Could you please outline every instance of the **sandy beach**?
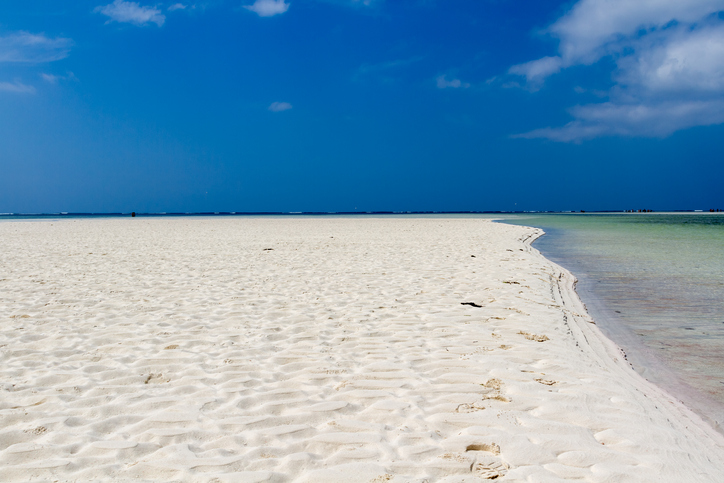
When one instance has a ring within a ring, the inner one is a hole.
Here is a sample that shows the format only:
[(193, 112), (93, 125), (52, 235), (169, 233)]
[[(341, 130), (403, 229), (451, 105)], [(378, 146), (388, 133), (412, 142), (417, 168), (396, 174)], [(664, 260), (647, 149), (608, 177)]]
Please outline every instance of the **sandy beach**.
[(619, 348), (602, 335), (575, 293), (573, 275), (543, 257), (529, 245), (542, 231), (473, 218), (317, 217), (158, 217), (0, 222), (0, 482), (28, 481), (351, 482), (548, 482), (569, 480), (591, 482), (719, 482), (724, 478), (724, 438), (678, 401), (633, 372)]

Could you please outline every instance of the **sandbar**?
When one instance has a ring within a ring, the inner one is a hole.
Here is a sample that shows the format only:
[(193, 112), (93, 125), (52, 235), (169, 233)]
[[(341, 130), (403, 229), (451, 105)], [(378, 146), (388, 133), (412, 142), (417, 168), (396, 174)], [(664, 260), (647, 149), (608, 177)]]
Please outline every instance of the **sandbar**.
[(374, 482), (546, 482), (576, 480), (590, 482), (716, 482), (724, 476), (724, 438), (680, 402), (633, 371), (619, 348), (602, 334), (576, 295), (574, 275), (544, 258), (530, 243), (543, 233), (539, 229), (494, 223), (487, 219), (436, 217), (218, 217), (74, 219), (0, 223), (0, 481)]

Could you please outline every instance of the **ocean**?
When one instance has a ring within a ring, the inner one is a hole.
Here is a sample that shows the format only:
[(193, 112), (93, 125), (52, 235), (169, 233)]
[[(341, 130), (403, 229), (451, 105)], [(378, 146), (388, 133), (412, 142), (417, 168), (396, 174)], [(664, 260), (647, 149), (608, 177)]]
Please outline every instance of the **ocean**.
[(635, 370), (683, 402), (717, 429), (723, 432), (724, 420), (724, 213), (676, 213), (668, 214), (646, 213), (616, 214), (529, 214), (501, 216), (503, 222), (542, 228), (547, 233), (533, 244), (544, 256), (572, 272), (578, 279), (577, 292), (602, 331), (626, 352), (628, 360)]

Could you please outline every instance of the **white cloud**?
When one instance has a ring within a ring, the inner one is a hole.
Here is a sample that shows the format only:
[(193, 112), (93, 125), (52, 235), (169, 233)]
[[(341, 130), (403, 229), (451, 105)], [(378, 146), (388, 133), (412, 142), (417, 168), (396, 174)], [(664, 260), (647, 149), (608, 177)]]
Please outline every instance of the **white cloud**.
[(463, 83), (460, 79), (453, 79), (448, 81), (445, 75), (441, 75), (436, 78), (436, 84), (439, 89), (452, 88), (469, 88), (471, 84), (467, 83)]
[(32, 34), (28, 32), (21, 31), (9, 34), (0, 38), (0, 62), (37, 63), (41, 63), (50, 62), (62, 59), (68, 56), (70, 49), (73, 44), (71, 39), (59, 37), (53, 38), (46, 37), (44, 34)]
[(155, 22), (159, 27), (163, 25), (166, 18), (157, 7), (142, 6), (137, 2), (116, 0), (112, 3), (104, 6), (99, 6), (94, 9), (94, 12), (100, 13), (110, 18), (107, 23), (114, 21), (121, 23), (129, 23), (140, 26)]
[(524, 77), (528, 88), (536, 91), (548, 77), (574, 65), (590, 65), (605, 57), (612, 59), (616, 66), (612, 76), (615, 84), (608, 94), (610, 102), (574, 107), (570, 112), (574, 120), (562, 127), (540, 129), (516, 137), (549, 139), (568, 142), (612, 135), (663, 137), (681, 129), (724, 122), (724, 114), (720, 114), (724, 105), (724, 22), (717, 13), (724, 10), (724, 0), (581, 0), (546, 31), (560, 40), (558, 57), (547, 57), (511, 67), (508, 74)]
[(268, 108), (269, 111), (274, 112), (280, 112), (292, 109), (293, 106), (290, 103), (286, 102), (273, 102)]
[(177, 3), (168, 7), (167, 10), (170, 11), (183, 10), (187, 8), (187, 5), (181, 4), (182, 3)]
[(527, 75), (522, 66), (535, 67), (543, 67), (537, 75), (539, 82), (563, 68), (581, 64), (589, 65), (608, 55), (621, 55), (635, 46), (640, 40), (663, 32), (670, 33), (676, 30), (676, 26), (695, 26), (714, 13), (724, 10), (724, 0), (580, 0), (564, 15), (550, 26), (545, 32), (559, 39), (559, 58), (547, 57), (511, 67), (511, 70), (523, 70), (523, 72), (510, 72), (519, 75)]
[(559, 57), (543, 57), (543, 58), (525, 63), (512, 66), (508, 72), (511, 74), (525, 77), (528, 87), (532, 90), (538, 90), (547, 77), (560, 71), (562, 67), (562, 59)]
[(616, 77), (619, 83), (631, 86), (638, 86), (652, 92), (673, 92), (724, 93), (724, 24), (717, 24), (693, 30), (687, 29), (678, 29), (665, 35), (654, 35), (651, 40), (644, 39), (640, 42), (648, 45), (639, 45), (634, 54), (622, 58), (618, 61), (619, 71)]
[(671, 101), (654, 104), (623, 104), (611, 102), (581, 106), (571, 109), (571, 113), (576, 119), (563, 127), (539, 129), (512, 137), (525, 139), (543, 138), (561, 142), (577, 142), (598, 137), (615, 135), (624, 136), (665, 137), (679, 130), (697, 126), (715, 125), (724, 122), (724, 99), (714, 101)]
[(23, 84), (18, 81), (13, 82), (15, 83), (5, 82), (0, 82), (0, 92), (25, 93), (35, 93), (35, 87)]
[(724, 10), (724, 0), (580, 0), (569, 12), (554, 23), (548, 30), (551, 34), (560, 39), (561, 43), (559, 49), (566, 65), (572, 65), (578, 63), (589, 64), (612, 52), (620, 52), (629, 38), (634, 37), (641, 33), (665, 27), (673, 21), (690, 24), (695, 23), (709, 15)]
[(244, 6), (244, 8), (256, 13), (262, 17), (269, 17), (285, 13), (288, 9), (290, 5), (283, 0), (257, 0), (251, 5)]

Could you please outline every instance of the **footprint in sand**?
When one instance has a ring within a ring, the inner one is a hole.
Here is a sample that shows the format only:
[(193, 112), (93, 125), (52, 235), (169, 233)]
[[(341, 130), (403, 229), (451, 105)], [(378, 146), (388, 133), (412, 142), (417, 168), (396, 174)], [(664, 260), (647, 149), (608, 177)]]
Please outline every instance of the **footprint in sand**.
[(547, 341), (550, 339), (545, 335), (538, 335), (523, 331), (519, 331), (518, 334), (523, 335), (526, 339), (538, 342), (542, 342)]
[(471, 404), (465, 403), (457, 406), (455, 410), (456, 413), (469, 413), (479, 411), (487, 409), (478, 403), (473, 403)]
[(482, 443), (480, 444), (471, 444), (466, 447), (466, 452), (477, 451), (481, 451), (491, 453), (498, 455), (500, 452), (500, 446), (495, 443)]
[(484, 387), (490, 388), (496, 390), (500, 390), (502, 383), (501, 379), (496, 378), (492, 378), (487, 381), (484, 385)]
[(168, 382), (170, 381), (163, 378), (163, 374), (159, 373), (151, 373), (146, 376), (146, 377), (144, 381), (144, 384), (156, 384), (161, 383)]
[(495, 479), (504, 476), (508, 470), (508, 466), (495, 457), (484, 453), (489, 453), (496, 455), (500, 454), (500, 447), (495, 443), (481, 443), (477, 444), (471, 444), (466, 447), (466, 453), (473, 452), (475, 458), (470, 467), (471, 472), (475, 473), (478, 477), (486, 479)]
[(498, 461), (491, 457), (485, 457), (480, 460), (476, 460), (471, 466), (471, 471), (481, 478), (488, 479), (496, 479), (505, 475), (507, 471), (507, 467), (502, 462)]

